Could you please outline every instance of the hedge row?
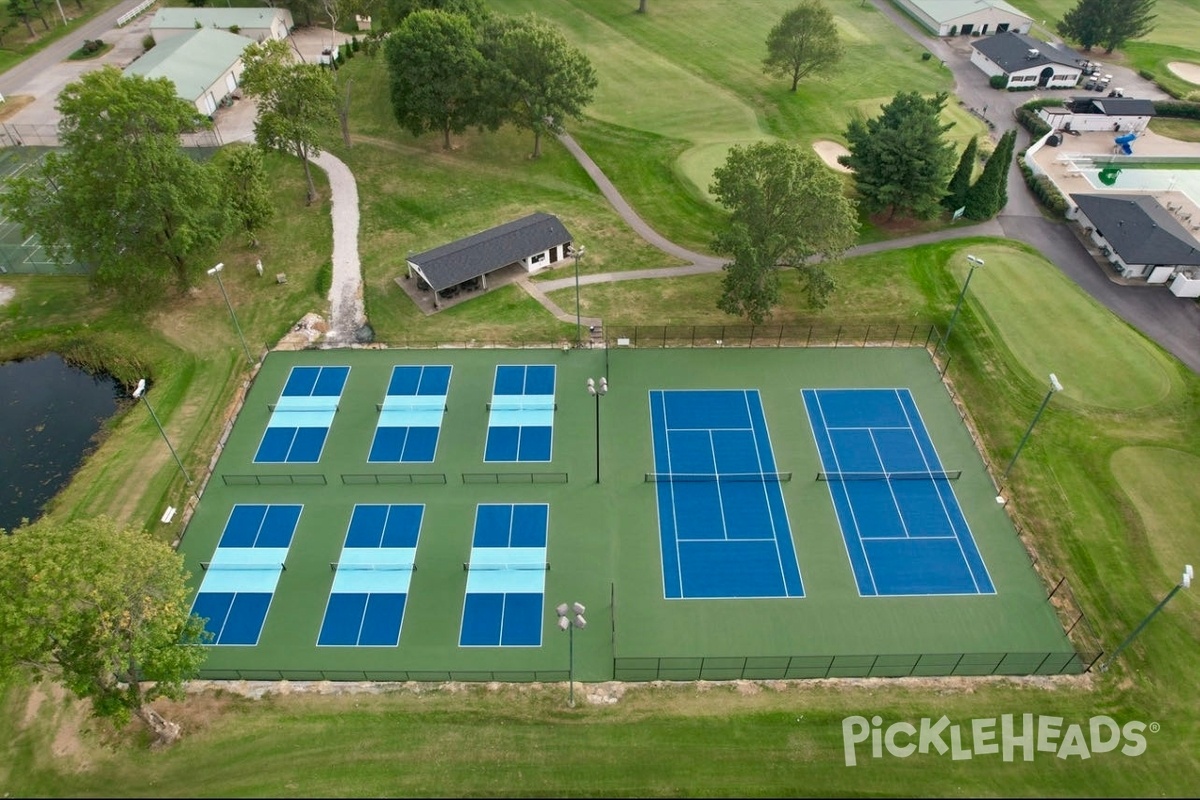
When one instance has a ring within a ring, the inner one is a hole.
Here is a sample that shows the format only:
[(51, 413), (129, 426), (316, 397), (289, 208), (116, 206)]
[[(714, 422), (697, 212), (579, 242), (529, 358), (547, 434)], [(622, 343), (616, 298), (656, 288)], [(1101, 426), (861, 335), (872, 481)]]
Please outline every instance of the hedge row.
[(1026, 163), (1024, 155), (1018, 157), (1017, 162), (1027, 184), (1042, 205), (1056, 217), (1064, 220), (1068, 207), (1067, 201), (1050, 179), (1045, 176), (1036, 176)]
[(1173, 101), (1154, 101), (1153, 104), (1156, 115), (1162, 117), (1193, 119), (1200, 120), (1200, 103), (1175, 100)]

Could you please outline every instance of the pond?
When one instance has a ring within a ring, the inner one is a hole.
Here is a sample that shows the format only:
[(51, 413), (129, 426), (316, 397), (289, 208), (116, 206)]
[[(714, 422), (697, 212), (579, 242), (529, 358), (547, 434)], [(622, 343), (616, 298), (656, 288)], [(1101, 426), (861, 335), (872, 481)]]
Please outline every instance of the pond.
[(23, 518), (34, 520), (40, 516), (44, 507), (68, 482), (96, 441), (96, 437), (105, 421), (115, 412), (125, 391), (116, 379), (108, 375), (95, 375), (69, 364), (56, 353), (39, 357), (0, 364), (0, 443), (0, 528), (11, 530), (18, 526)]

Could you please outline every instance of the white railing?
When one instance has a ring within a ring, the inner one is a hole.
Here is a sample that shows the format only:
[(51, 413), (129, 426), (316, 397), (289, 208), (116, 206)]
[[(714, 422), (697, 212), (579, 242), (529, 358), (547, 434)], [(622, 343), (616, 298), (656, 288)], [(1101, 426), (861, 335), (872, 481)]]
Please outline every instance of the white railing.
[(117, 20), (117, 26), (122, 27), (156, 2), (156, 0), (144, 0), (136, 6), (136, 7), (122, 15)]

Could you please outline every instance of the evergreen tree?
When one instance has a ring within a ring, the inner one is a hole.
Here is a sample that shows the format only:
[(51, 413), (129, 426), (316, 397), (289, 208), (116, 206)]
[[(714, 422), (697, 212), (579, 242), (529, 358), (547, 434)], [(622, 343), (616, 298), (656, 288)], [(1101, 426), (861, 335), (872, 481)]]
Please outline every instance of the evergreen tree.
[(1130, 39), (1139, 38), (1149, 33), (1154, 27), (1155, 16), (1153, 12), (1156, 0), (1121, 0), (1123, 1), (1111, 3), (1110, 13), (1105, 22), (1100, 42), (1104, 46), (1106, 55)]
[(995, 150), (987, 161), (980, 177), (967, 193), (965, 217), (979, 221), (989, 219), (997, 214), (1007, 200), (1006, 185), (1008, 166), (1015, 140), (1015, 130), (1010, 130), (1003, 135)]
[(1056, 27), (1057, 32), (1062, 36), (1077, 42), (1084, 51), (1089, 51), (1092, 47), (1100, 42), (1104, 31), (1105, 6), (1110, 0), (1078, 0), (1077, 4), (1065, 14)]
[(958, 166), (948, 185), (948, 195), (943, 199), (943, 204), (951, 213), (964, 206), (967, 194), (970, 188), (973, 175), (974, 166), (978, 153), (978, 136), (972, 138), (962, 153)]
[(954, 145), (944, 140), (944, 134), (954, 123), (944, 123), (939, 119), (948, 95), (943, 92), (927, 99), (916, 92), (898, 92), (878, 117), (867, 120), (853, 119), (845, 132), (851, 154), (838, 160), (853, 170), (855, 183), (865, 209), (871, 214), (890, 209), (889, 219), (899, 213), (927, 220), (940, 213), (948, 181), (954, 167)]

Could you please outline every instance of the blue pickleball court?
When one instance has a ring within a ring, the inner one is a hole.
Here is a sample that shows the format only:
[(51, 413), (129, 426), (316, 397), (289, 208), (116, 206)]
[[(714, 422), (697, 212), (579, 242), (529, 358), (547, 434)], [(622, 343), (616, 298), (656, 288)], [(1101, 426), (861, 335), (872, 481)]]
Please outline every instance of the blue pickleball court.
[(477, 509), (470, 559), (467, 563), (467, 581), (459, 643), (463, 647), (536, 647), (541, 645), (542, 623), (547, 563), (548, 504), (480, 504)]
[(208, 565), (192, 608), (192, 613), (207, 620), (204, 628), (212, 635), (212, 645), (239, 645), (252, 646), (257, 644), (289, 550), (302, 509), (301, 505), (258, 505), (240, 504), (233, 507), (214, 555)]
[(385, 397), (379, 408), (379, 418), (367, 462), (406, 463), (429, 463), (434, 461), (445, 409), (452, 370), (450, 366), (437, 365), (423, 366), (398, 365), (393, 367)]
[(995, 594), (995, 589), (951, 485), (952, 472), (945, 471), (909, 389), (805, 389), (802, 394), (860, 596)]
[(319, 646), (398, 646), (425, 506), (417, 504), (358, 504), (353, 509), (343, 548), (335, 565), (333, 582), (318, 638)]
[(551, 461), (554, 416), (556, 367), (552, 365), (497, 365), (495, 373), (492, 398), (489, 407), (489, 415), (484, 462), (547, 462)]
[(254, 459), (254, 463), (318, 463), (320, 458), (349, 373), (349, 366), (314, 367), (310, 366), (297, 366), (292, 368), (280, 397), (276, 402)]
[(671, 599), (804, 597), (804, 591), (760, 396), (756, 390), (652, 390), (649, 395), (665, 598)]

